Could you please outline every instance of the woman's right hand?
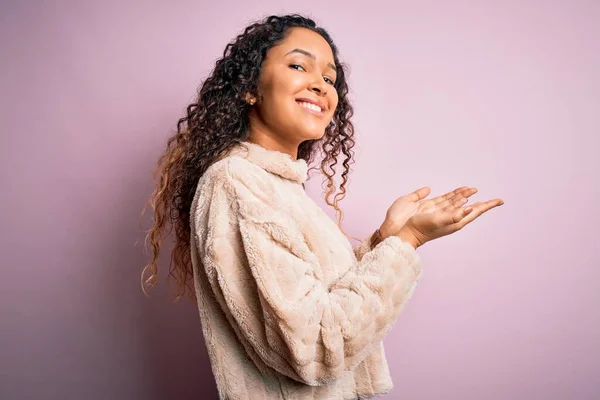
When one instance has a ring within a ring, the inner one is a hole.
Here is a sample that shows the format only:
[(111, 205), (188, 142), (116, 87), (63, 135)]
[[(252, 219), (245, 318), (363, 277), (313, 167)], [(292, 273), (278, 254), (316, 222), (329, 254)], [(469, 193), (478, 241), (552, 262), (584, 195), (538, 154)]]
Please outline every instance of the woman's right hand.
[(396, 235), (404, 241), (408, 242), (416, 248), (430, 241), (453, 233), (461, 229), (484, 213), (496, 207), (500, 206), (504, 203), (502, 199), (495, 199), (484, 202), (477, 202), (469, 206), (463, 207), (458, 207), (455, 205), (450, 205), (446, 208), (429, 213), (418, 213), (409, 218), (405, 224)]

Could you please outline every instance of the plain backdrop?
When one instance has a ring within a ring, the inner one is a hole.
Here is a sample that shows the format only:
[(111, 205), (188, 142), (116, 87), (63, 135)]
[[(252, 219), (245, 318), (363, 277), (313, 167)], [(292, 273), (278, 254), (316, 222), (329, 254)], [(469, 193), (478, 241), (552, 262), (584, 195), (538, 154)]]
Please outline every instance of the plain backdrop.
[[(596, 1), (368, 1), (239, 2), (173, 1), (14, 1), (1, 1), (0, 20), (1, 164), (0, 399), (209, 399), (217, 396), (203, 340), (197, 306), (187, 300), (174, 304), (163, 279), (149, 299), (141, 293), (139, 274), (148, 257), (142, 242), (151, 216), (140, 221), (140, 212), (153, 188), (151, 172), (178, 120), (229, 41), (248, 24), (267, 15), (291, 12), (307, 13), (328, 30), (339, 47), (341, 59), (348, 63), (357, 143), (348, 196), (340, 203), (345, 213), (344, 230), (364, 238), (382, 222), (387, 208), (398, 197), (427, 184), (434, 196), (466, 184), (480, 189), (473, 201), (502, 197), (506, 203), (460, 232), (419, 248), (425, 271), (417, 291), (385, 341), (395, 387), (384, 399), (600, 399), (600, 284), (597, 236), (599, 187), (600, 64), (600, 3)], [(333, 210), (322, 201), (321, 176), (313, 174), (307, 185), (309, 194), (334, 218)], [(170, 246), (166, 244), (161, 262), (164, 279)]]

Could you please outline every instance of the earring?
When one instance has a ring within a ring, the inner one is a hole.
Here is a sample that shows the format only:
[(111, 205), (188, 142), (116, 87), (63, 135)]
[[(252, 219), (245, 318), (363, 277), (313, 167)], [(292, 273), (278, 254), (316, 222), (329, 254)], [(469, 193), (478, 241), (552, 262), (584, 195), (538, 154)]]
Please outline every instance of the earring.
[(245, 100), (248, 104), (252, 105), (256, 102), (256, 98), (248, 92), (245, 95)]

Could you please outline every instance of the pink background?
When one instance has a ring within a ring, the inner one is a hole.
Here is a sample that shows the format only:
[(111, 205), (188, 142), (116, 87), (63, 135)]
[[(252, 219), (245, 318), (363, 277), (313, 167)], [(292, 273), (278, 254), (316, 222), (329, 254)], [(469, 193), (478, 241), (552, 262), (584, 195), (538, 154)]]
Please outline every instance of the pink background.
[[(0, 285), (0, 399), (210, 399), (216, 395), (196, 307), (188, 302), (172, 305), (163, 283), (149, 300), (140, 292), (139, 272), (147, 258), (143, 251), (143, 230), (149, 227), (148, 217), (140, 227), (139, 212), (153, 188), (151, 172), (176, 122), (230, 39), (250, 22), (270, 13), (307, 12), (331, 32), (350, 68), (350, 81), (356, 112), (357, 156), (348, 197), (342, 202), (345, 229), (356, 236), (365, 236), (380, 223), (393, 199), (428, 184), (436, 195), (464, 184), (478, 187), (477, 201), (501, 196), (507, 203), (456, 234), (420, 248), (425, 271), (418, 290), (385, 341), (396, 388), (385, 399), (600, 399), (600, 300), (596, 229), (598, 225), (600, 93), (600, 3), (595, 1), (377, 2), (359, 3), (311, 1), (283, 3), (162, 1), (35, 2), (3, 1), (0, 15), (2, 144), (0, 148), (2, 194), (0, 250), (3, 258)], [(321, 177), (316, 175), (308, 182), (309, 195), (321, 203)]]

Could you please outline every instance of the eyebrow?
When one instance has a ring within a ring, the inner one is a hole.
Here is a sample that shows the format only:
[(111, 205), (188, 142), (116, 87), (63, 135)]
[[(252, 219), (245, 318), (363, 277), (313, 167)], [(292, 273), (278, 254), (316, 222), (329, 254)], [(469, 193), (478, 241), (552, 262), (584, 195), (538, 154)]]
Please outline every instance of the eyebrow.
[[(295, 48), (284, 55), (286, 56), (292, 53), (299, 53), (309, 57), (315, 60), (317, 60), (316, 59), (315, 55), (314, 55), (308, 51), (299, 48)], [(328, 63), (327, 66), (337, 72), (336, 66), (332, 63)]]

